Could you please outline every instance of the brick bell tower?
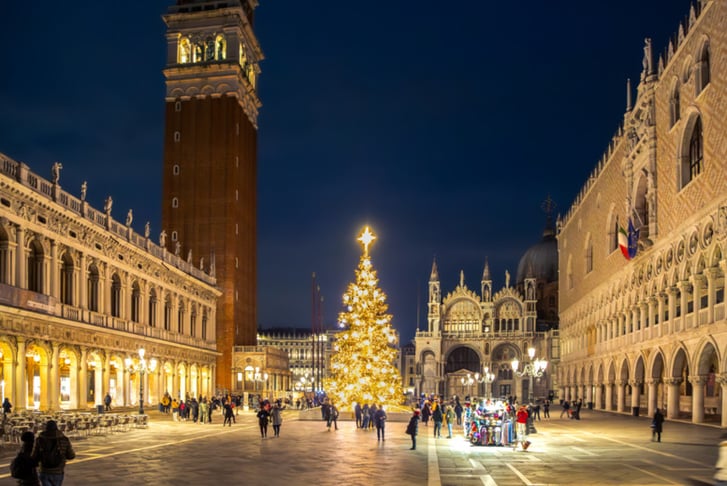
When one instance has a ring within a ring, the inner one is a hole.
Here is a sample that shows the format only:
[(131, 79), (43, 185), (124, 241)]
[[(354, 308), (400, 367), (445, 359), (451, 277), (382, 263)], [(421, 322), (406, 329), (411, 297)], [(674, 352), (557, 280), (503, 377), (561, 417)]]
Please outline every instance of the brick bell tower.
[(215, 337), (219, 353), (215, 375), (216, 387), (232, 389), (232, 358), (234, 346), (256, 345), (257, 327), (256, 302), (256, 184), (258, 111), (261, 105), (255, 88), (263, 55), (253, 30), (253, 11), (257, 4), (257, 0), (226, 0), (222, 1), (178, 0), (163, 17), (167, 27), (167, 61), (164, 73), (166, 80), (162, 223), (168, 250), (192, 260), (206, 271), (214, 272), (223, 294), (218, 303)]

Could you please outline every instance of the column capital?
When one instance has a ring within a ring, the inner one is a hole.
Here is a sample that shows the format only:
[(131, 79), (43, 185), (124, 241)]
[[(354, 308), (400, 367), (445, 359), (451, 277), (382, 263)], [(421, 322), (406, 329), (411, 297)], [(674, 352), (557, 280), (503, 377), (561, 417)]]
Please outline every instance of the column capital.
[(721, 373), (717, 375), (716, 376), (716, 382), (720, 384), (721, 385), (727, 385), (727, 373)]
[(666, 378), (665, 380), (664, 378), (664, 383), (668, 385), (680, 385), (683, 381), (683, 379), (681, 378)]
[(708, 380), (708, 376), (704, 375), (690, 375), (688, 378), (690, 383), (693, 385), (697, 385), (702, 386), (706, 385), (706, 384)]
[(661, 381), (661, 379), (659, 378), (652, 378), (644, 381), (649, 385), (658, 385)]
[(630, 386), (634, 387), (638, 387), (642, 385), (643, 382), (639, 380), (631, 380), (628, 382)]

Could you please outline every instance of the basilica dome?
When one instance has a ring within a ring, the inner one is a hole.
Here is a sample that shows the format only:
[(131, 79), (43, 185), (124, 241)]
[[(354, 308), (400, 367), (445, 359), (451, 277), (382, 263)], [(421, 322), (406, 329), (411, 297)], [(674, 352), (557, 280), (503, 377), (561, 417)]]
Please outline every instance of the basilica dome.
[(517, 284), (521, 285), (526, 277), (535, 277), (539, 283), (549, 283), (558, 281), (558, 253), (557, 242), (555, 234), (555, 229), (551, 221), (548, 221), (544, 230), (541, 241), (532, 246), (524, 253), (519, 262), (517, 270)]

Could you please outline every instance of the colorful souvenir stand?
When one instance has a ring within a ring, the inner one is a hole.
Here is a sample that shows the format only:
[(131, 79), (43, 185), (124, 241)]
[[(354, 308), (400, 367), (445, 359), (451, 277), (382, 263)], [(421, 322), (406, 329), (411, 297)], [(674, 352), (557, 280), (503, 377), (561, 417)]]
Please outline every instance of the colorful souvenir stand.
[(500, 401), (486, 401), (482, 400), (477, 404), (465, 403), (463, 423), (466, 438), (474, 445), (491, 446), (506, 446), (512, 443), (514, 434), (513, 425), (513, 420), (507, 412), (507, 404)]

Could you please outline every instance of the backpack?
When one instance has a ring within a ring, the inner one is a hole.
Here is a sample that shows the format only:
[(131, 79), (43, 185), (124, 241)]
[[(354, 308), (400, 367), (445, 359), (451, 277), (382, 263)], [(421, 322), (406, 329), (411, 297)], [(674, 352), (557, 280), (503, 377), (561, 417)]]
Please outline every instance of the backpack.
[(61, 454), (59, 440), (55, 439), (56, 440), (51, 441), (51, 445), (49, 449), (43, 449), (40, 458), (40, 462), (43, 467), (51, 469), (60, 467), (63, 462), (63, 458)]
[(26, 455), (25, 456), (21, 451), (10, 464), (10, 469), (11, 477), (18, 479), (30, 479), (33, 477), (33, 473), (35, 466), (34, 461)]

